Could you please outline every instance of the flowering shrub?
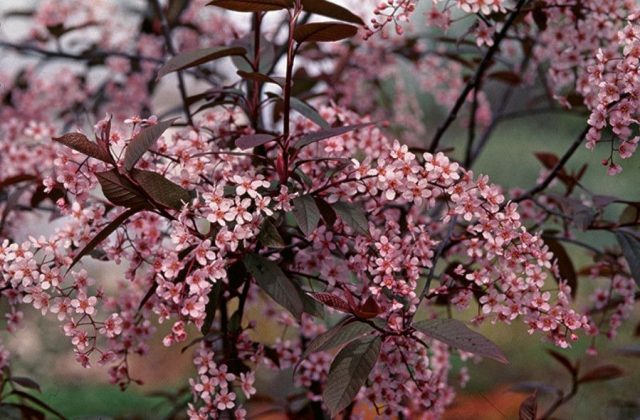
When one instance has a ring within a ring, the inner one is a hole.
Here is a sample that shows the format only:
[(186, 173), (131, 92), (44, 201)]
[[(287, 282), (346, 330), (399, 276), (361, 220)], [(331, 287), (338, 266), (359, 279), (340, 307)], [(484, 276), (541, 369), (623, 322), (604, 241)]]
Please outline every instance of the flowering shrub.
[[(584, 140), (591, 149), (610, 135), (609, 175), (621, 172), (616, 157), (629, 158), (636, 148), (637, 34), (635, 1), (432, 1), (423, 19), (446, 34), (422, 36), (413, 25), (420, 2), (394, 0), (350, 7), (323, 1), (277, 0), (149, 1), (146, 12), (135, 14), (115, 2), (42, 1), (30, 15), (30, 29), (25, 39), (1, 41), (0, 46), (41, 60), (3, 74), (0, 136), (0, 277), (8, 333), (20, 327), (26, 305), (57, 321), (81, 366), (108, 365), (110, 381), (123, 389), (144, 379), (131, 376), (130, 356), (148, 354), (150, 338), (162, 333), (162, 344), (192, 350), (195, 369), (186, 393), (192, 397), (185, 410), (191, 419), (246, 417), (253, 398), (262, 392), (255, 379), (263, 371), (288, 371), (294, 387), (304, 390), (281, 409), (295, 417), (351, 416), (356, 405), (372, 405), (380, 416), (440, 417), (455, 398), (452, 358), (482, 357), (506, 363), (504, 352), (468, 325), (520, 323), (562, 350), (585, 335), (595, 343), (602, 334), (610, 339), (633, 313), (640, 274), (639, 202), (593, 193), (582, 184), (586, 166), (571, 172), (565, 166)], [(543, 167), (539, 181), (528, 189), (504, 190), (471, 169), (500, 121), (530, 113), (559, 111), (581, 114), (586, 127), (562, 157), (545, 151), (536, 155)], [(573, 392), (561, 393), (541, 417), (548, 418), (576, 393), (580, 383), (617, 378), (622, 372), (612, 365), (580, 375), (578, 366), (556, 351), (551, 354), (571, 371)], [(62, 415), (19, 387), (36, 388), (32, 381), (11, 375), (9, 352), (2, 346), (0, 365), (24, 416), (42, 409)], [(107, 290), (84, 263), (92, 258), (125, 267), (115, 290)], [(438, 127), (425, 125), (415, 88), (431, 96), (447, 113)], [(602, 249), (575, 238), (585, 229), (614, 233), (618, 247)], [(588, 307), (574, 303), (579, 276), (602, 280)], [(458, 155), (443, 147), (445, 136), (460, 115), (467, 141)], [(510, 102), (514, 92), (543, 86), (545, 97), (516, 112)], [(580, 246), (594, 261), (578, 273), (564, 244)], [(267, 343), (257, 333), (273, 322), (289, 333)], [(535, 393), (521, 407), (522, 418), (537, 418)], [(41, 236), (33, 220), (57, 220), (55, 231)], [(611, 219), (613, 206), (627, 205), (620, 219)], [(412, 85), (398, 69), (405, 66), (415, 77)], [(498, 83), (504, 92), (497, 100), (489, 85)], [(368, 25), (359, 15), (373, 15)]]

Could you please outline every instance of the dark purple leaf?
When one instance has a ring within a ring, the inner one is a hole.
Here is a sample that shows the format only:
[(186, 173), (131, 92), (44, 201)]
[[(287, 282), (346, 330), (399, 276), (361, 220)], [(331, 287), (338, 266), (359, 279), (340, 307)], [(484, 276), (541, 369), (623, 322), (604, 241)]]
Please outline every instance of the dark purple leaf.
[(297, 43), (310, 42), (333, 42), (352, 37), (357, 34), (358, 30), (356, 26), (341, 23), (331, 22), (316, 22), (312, 23), (302, 24), (295, 27), (293, 36)]
[(66, 417), (46, 403), (38, 398), (34, 396), (24, 392), (16, 390), (14, 390), (9, 394), (15, 395), (22, 399), (27, 400), (45, 410), (49, 412), (62, 419), (65, 419)]
[(201, 332), (205, 337), (209, 332), (214, 320), (216, 311), (218, 306), (219, 299), (221, 292), (221, 288), (222, 284), (219, 280), (212, 285), (211, 290), (208, 295), (208, 302), (206, 306), (205, 312), (206, 314), (204, 322), (201, 328)]
[(311, 296), (318, 301), (330, 307), (343, 312), (347, 312), (347, 313), (351, 311), (349, 304), (343, 299), (330, 293), (324, 292), (316, 292), (314, 293), (310, 293)]
[(343, 7), (325, 0), (302, 0), (303, 10), (308, 12), (317, 14), (335, 19), (360, 25), (365, 25), (362, 19), (349, 10)]
[(8, 177), (0, 180), (0, 191), (8, 186), (14, 185), (18, 183), (29, 181), (37, 181), (40, 179), (34, 175), (25, 174), (17, 175)]
[(82, 257), (90, 252), (99, 244), (104, 240), (119, 227), (130, 217), (137, 213), (141, 209), (137, 208), (131, 208), (126, 210), (118, 216), (92, 238), (89, 242), (81, 251), (77, 253), (67, 271), (69, 272)]
[(592, 370), (588, 372), (579, 378), (578, 383), (585, 383), (599, 381), (606, 381), (619, 378), (623, 376), (624, 372), (618, 367), (614, 365), (603, 365)]
[(329, 128), (330, 126), (319, 114), (316, 110), (305, 102), (295, 97), (291, 97), (290, 100), (291, 108), (293, 109), (308, 119), (312, 121), (322, 128)]
[(548, 349), (547, 351), (551, 357), (552, 357), (559, 363), (565, 367), (571, 374), (575, 374), (577, 371), (576, 367), (573, 364), (567, 357), (556, 351), (551, 349)]
[(336, 416), (351, 403), (361, 388), (365, 383), (371, 371), (375, 365), (378, 359), (382, 342), (380, 336), (376, 336), (371, 338), (361, 338), (346, 345), (337, 355), (332, 363), (326, 384), (323, 393), (323, 401), (326, 405), (332, 418)]
[(41, 389), (39, 384), (32, 379), (31, 379), (27, 377), (21, 377), (11, 376), (11, 381), (23, 387), (41, 392)]
[(220, 7), (229, 10), (240, 12), (264, 12), (278, 10), (292, 7), (293, 3), (292, 0), (214, 0), (207, 4), (208, 5)]
[(532, 382), (521, 382), (514, 385), (510, 388), (511, 391), (519, 393), (524, 393), (529, 394), (533, 393), (542, 394), (555, 394), (559, 391), (557, 387), (540, 382), (530, 381)]
[(258, 239), (263, 246), (270, 248), (283, 248), (285, 244), (277, 228), (273, 223), (270, 218), (267, 218), (263, 221), (260, 232), (258, 235)]
[(151, 197), (156, 202), (166, 207), (178, 210), (182, 209), (185, 203), (188, 204), (191, 200), (191, 196), (189, 192), (180, 186), (170, 181), (160, 174), (154, 172), (134, 169), (132, 172), (133, 179), (137, 182), (147, 195)]
[(243, 149), (248, 149), (256, 147), (267, 143), (276, 139), (276, 137), (272, 135), (268, 134), (252, 134), (250, 135), (245, 135), (238, 138), (235, 143), (238, 148)]
[(516, 73), (508, 71), (497, 71), (492, 73), (487, 76), (492, 79), (501, 81), (513, 86), (519, 85), (522, 81), (521, 77)]
[(337, 202), (332, 205), (335, 211), (345, 224), (349, 226), (357, 233), (364, 235), (369, 235), (369, 229), (367, 216), (360, 206), (353, 203)]
[(308, 357), (312, 353), (323, 351), (327, 351), (346, 344), (366, 334), (370, 334), (374, 331), (373, 327), (366, 323), (358, 321), (351, 317), (343, 320), (327, 331), (313, 339), (307, 346), (300, 359), (300, 362)]
[(372, 125), (374, 123), (361, 123), (363, 124), (358, 124), (346, 126), (329, 128), (310, 133), (304, 135), (296, 142), (295, 147), (300, 149), (310, 144), (323, 140), (334, 137), (359, 129)]
[(330, 227), (333, 226), (337, 218), (336, 213), (332, 206), (323, 199), (319, 197), (315, 197), (314, 199), (319, 210), (322, 218), (325, 224)]
[(501, 363), (508, 363), (507, 358), (497, 346), (487, 338), (476, 332), (471, 330), (462, 322), (452, 319), (443, 318), (439, 319), (425, 320), (414, 323), (413, 327), (427, 336), (442, 342), (450, 346), (466, 352), (493, 359)]
[(519, 420), (536, 420), (537, 414), (537, 396), (535, 392), (523, 401), (519, 408)]
[(241, 70), (237, 70), (237, 74), (244, 79), (252, 81), (255, 81), (263, 83), (271, 83), (276, 84), (283, 88), (286, 83), (286, 79), (282, 77), (270, 76), (257, 72), (249, 72)]
[(60, 143), (85, 155), (102, 161), (108, 163), (112, 163), (113, 159), (106, 149), (101, 148), (99, 144), (91, 141), (84, 135), (80, 133), (69, 133), (59, 137), (54, 137), (53, 140)]
[(125, 170), (130, 171), (135, 166), (138, 161), (157, 141), (160, 137), (178, 118), (173, 118), (173, 119), (162, 121), (152, 126), (147, 127), (140, 131), (131, 141), (126, 148), (124, 160)]
[(169, 73), (182, 70), (200, 65), (221, 58), (231, 56), (241, 56), (246, 54), (246, 49), (236, 46), (232, 47), (217, 47), (207, 48), (183, 52), (170, 59), (159, 69), (157, 78), (159, 79)]
[(299, 293), (298, 289), (290, 279), (285, 274), (276, 263), (256, 254), (247, 254), (243, 261), (248, 272), (253, 276), (257, 283), (271, 298), (290, 312), (296, 319), (300, 319), (301, 315), (304, 310), (304, 305)]
[(572, 261), (564, 247), (560, 242), (553, 238), (543, 237), (545, 243), (554, 255), (555, 262), (558, 264), (560, 279), (566, 281), (571, 288), (571, 296), (575, 297), (577, 286), (577, 275)]
[(313, 197), (307, 194), (294, 198), (292, 201), (294, 207), (293, 214), (296, 221), (302, 232), (307, 236), (315, 230), (320, 220), (320, 213)]
[(633, 345), (629, 345), (618, 348), (616, 351), (618, 354), (629, 357), (640, 357), (640, 344), (631, 344)]
[(624, 229), (619, 229), (615, 231), (616, 237), (629, 266), (630, 271), (638, 287), (640, 287), (640, 238), (632, 231)]
[(113, 204), (131, 208), (151, 208), (146, 199), (135, 185), (119, 174), (116, 169), (107, 171), (96, 174), (104, 195)]

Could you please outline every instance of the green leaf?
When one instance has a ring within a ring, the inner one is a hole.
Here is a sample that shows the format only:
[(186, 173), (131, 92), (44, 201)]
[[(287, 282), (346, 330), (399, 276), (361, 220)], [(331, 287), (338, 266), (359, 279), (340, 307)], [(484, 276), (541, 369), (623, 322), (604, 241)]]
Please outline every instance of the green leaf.
[(229, 10), (240, 12), (263, 12), (284, 9), (292, 6), (292, 0), (214, 0), (207, 4), (207, 5), (220, 7)]
[(380, 337), (376, 337), (359, 339), (350, 343), (340, 351), (332, 363), (323, 394), (323, 400), (333, 418), (351, 403), (365, 382), (376, 363), (379, 355), (382, 341)]
[(285, 244), (277, 228), (274, 224), (270, 218), (266, 218), (263, 222), (260, 231), (258, 235), (258, 239), (263, 246), (270, 248), (283, 248)]
[(296, 319), (300, 319), (301, 315), (304, 310), (304, 305), (299, 293), (299, 289), (285, 274), (276, 263), (256, 254), (247, 254), (243, 261), (244, 264), (249, 273), (253, 276), (257, 283), (271, 298), (290, 312)]
[(136, 186), (118, 173), (116, 169), (103, 172), (96, 173), (99, 182), (103, 193), (108, 200), (114, 204), (130, 208), (151, 208), (146, 199), (141, 193)]
[(302, 0), (303, 9), (308, 12), (317, 14), (335, 19), (360, 25), (365, 25), (362, 19), (349, 10), (343, 7), (325, 0)]
[(616, 238), (622, 249), (623, 254), (628, 263), (630, 271), (638, 287), (640, 287), (640, 238), (630, 231), (621, 229), (615, 231)]
[(350, 317), (343, 320), (327, 331), (313, 339), (307, 346), (301, 357), (301, 361), (305, 359), (311, 354), (316, 352), (325, 351), (344, 345), (366, 334), (369, 334), (375, 331), (373, 327), (366, 323), (358, 321), (354, 318)]
[(84, 135), (80, 133), (69, 133), (59, 137), (54, 137), (53, 140), (60, 143), (85, 155), (102, 161), (108, 163), (113, 163), (113, 159), (107, 150), (102, 148), (96, 143), (91, 141)]
[(92, 238), (89, 242), (74, 258), (67, 271), (68, 273), (82, 257), (90, 252), (99, 244), (104, 240), (119, 227), (130, 217), (137, 213), (141, 209), (137, 208), (130, 208), (123, 212)]
[(296, 143), (295, 146), (298, 150), (310, 144), (323, 140), (341, 135), (352, 131), (372, 125), (372, 122), (339, 127), (334, 127), (328, 128), (314, 132), (303, 135)]
[(156, 143), (159, 138), (173, 123), (178, 118), (174, 118), (169, 120), (159, 122), (155, 125), (147, 127), (138, 133), (131, 141), (126, 148), (124, 160), (125, 169), (129, 171), (133, 168), (140, 158)]
[(369, 229), (368, 220), (366, 215), (362, 208), (355, 204), (338, 201), (332, 205), (333, 208), (340, 218), (357, 233), (365, 235), (369, 235)]
[(323, 128), (328, 128), (330, 127), (329, 123), (324, 120), (314, 108), (309, 105), (305, 102), (295, 97), (291, 97), (290, 100), (291, 107), (296, 111), (308, 119), (312, 121), (318, 125)]
[(296, 42), (300, 43), (307, 42), (333, 42), (352, 37), (357, 34), (358, 30), (356, 26), (341, 23), (331, 22), (316, 22), (314, 23), (310, 23), (297, 25), (294, 30), (293, 36)]
[(442, 342), (450, 346), (466, 352), (493, 359), (502, 363), (508, 363), (507, 358), (495, 344), (480, 334), (470, 329), (462, 322), (452, 319), (446, 319), (441, 319), (425, 320), (414, 323), (413, 327), (427, 336)]
[(178, 210), (182, 209), (185, 203), (191, 202), (191, 196), (189, 192), (180, 186), (170, 181), (160, 174), (150, 171), (133, 169), (132, 173), (132, 177), (149, 196), (156, 202), (166, 207)]
[(159, 79), (169, 73), (182, 70), (193, 67), (218, 59), (230, 56), (241, 56), (247, 53), (246, 49), (238, 46), (233, 46), (231, 47), (216, 47), (193, 50), (181, 53), (171, 58), (159, 69), (157, 78)]
[(303, 233), (307, 236), (315, 230), (320, 220), (320, 213), (316, 203), (312, 196), (307, 194), (297, 197), (292, 200), (294, 206), (293, 213), (297, 223)]

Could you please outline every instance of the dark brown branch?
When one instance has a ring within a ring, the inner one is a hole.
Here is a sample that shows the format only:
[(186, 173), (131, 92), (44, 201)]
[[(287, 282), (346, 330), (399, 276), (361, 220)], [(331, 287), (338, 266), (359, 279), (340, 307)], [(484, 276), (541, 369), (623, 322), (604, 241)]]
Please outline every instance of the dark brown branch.
[(467, 97), (472, 90), (477, 89), (481, 82), (484, 74), (491, 64), (494, 56), (499, 50), (501, 44), (523, 7), (527, 2), (527, 0), (519, 0), (516, 7), (504, 24), (501, 30), (494, 37), (493, 44), (488, 50), (478, 67), (474, 75), (469, 81), (464, 88), (443, 124), (439, 127), (432, 140), (428, 150), (431, 153), (435, 153), (442, 138), (453, 122), (457, 117), (458, 113), (466, 101)]
[[(149, 0), (152, 8), (160, 20), (163, 33), (167, 49), (172, 56), (177, 55), (171, 37), (171, 29), (160, 5), (159, 0)], [(193, 120), (188, 105), (186, 88), (182, 71), (177, 72), (179, 90), (182, 101), (183, 109), (189, 125), (194, 126)]]
[(521, 196), (513, 200), (512, 201), (517, 203), (532, 198), (537, 194), (545, 190), (558, 175), (578, 148), (587, 134), (590, 128), (591, 127), (587, 125), (556, 164), (551, 170), (544, 180), (528, 191)]

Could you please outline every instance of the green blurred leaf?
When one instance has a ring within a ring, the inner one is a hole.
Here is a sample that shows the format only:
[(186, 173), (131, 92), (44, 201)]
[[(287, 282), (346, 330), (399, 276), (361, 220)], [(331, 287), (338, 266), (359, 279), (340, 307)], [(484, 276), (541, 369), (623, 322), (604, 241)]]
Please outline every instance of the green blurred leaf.
[(68, 273), (82, 257), (90, 252), (99, 244), (104, 240), (119, 227), (130, 217), (139, 211), (139, 208), (129, 208), (118, 216), (90, 240), (88, 244), (79, 252), (77, 253), (67, 271)]

